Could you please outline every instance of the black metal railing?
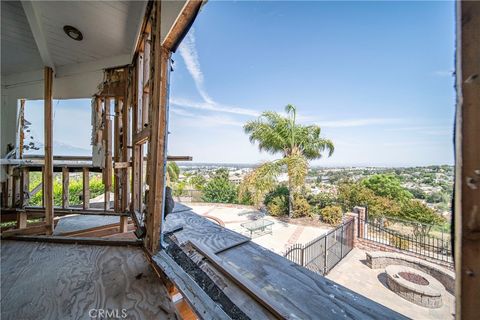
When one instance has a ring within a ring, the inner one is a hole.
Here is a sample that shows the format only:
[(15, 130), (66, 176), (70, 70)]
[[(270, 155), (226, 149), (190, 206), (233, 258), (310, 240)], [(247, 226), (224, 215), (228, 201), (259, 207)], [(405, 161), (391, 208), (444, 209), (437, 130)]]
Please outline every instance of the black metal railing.
[(411, 234), (402, 234), (397, 231), (392, 230), (377, 223), (359, 219), (358, 236), (364, 239), (372, 241), (382, 245), (390, 246), (399, 250), (414, 253), (417, 255), (424, 256), (429, 258), (446, 262), (453, 263), (452, 252), (450, 246), (450, 241), (437, 238), (427, 234), (419, 234), (415, 235)]
[(352, 219), (325, 234), (305, 244), (295, 244), (289, 247), (285, 252), (284, 257), (314, 272), (325, 275), (353, 249), (354, 243), (354, 220)]

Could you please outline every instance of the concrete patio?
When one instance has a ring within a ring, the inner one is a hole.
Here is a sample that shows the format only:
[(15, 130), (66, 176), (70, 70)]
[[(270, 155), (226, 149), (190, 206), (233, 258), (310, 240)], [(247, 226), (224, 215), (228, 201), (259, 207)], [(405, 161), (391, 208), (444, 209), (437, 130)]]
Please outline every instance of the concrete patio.
[[(278, 254), (282, 254), (286, 248), (293, 244), (300, 243), (304, 244), (328, 232), (331, 228), (312, 227), (288, 223), (271, 216), (265, 216), (264, 219), (274, 222), (271, 234), (265, 234), (253, 237), (252, 241)], [(188, 207), (192, 208), (195, 213), (206, 217), (211, 216), (224, 222), (226, 228), (242, 234), (249, 237), (249, 233), (241, 224), (261, 218), (262, 213), (256, 209), (245, 206), (236, 206), (221, 204), (196, 204), (185, 203)]]
[(419, 306), (402, 298), (390, 290), (386, 285), (386, 275), (383, 269), (371, 269), (365, 263), (365, 251), (354, 248), (326, 277), (368, 298), (404, 315), (413, 319), (454, 319), (455, 305), (455, 301), (454, 296), (449, 293), (443, 288), (442, 292), (443, 306), (437, 309), (431, 309)]

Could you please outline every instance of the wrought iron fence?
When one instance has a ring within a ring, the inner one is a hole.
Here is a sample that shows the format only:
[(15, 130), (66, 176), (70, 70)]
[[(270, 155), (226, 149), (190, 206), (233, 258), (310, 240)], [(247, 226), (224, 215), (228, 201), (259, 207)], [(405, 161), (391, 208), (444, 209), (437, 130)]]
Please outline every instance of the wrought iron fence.
[(433, 259), (451, 263), (453, 262), (452, 252), (450, 246), (450, 241), (434, 237), (427, 234), (409, 234), (405, 235), (376, 223), (359, 219), (359, 232), (358, 236), (364, 239), (395, 248), (401, 251), (405, 251), (413, 253)]
[(354, 233), (354, 220), (352, 219), (325, 234), (305, 244), (295, 244), (288, 248), (284, 256), (288, 259), (314, 272), (325, 275), (341, 260), (353, 249)]

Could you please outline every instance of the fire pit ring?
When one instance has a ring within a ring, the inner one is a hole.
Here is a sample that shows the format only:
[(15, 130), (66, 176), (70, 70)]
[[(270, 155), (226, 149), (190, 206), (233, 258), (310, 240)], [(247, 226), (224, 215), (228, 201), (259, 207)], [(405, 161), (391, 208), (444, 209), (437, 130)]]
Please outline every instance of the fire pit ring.
[(418, 305), (429, 308), (440, 308), (442, 305), (442, 298), (441, 294), (443, 285), (437, 280), (431, 276), (421, 271), (408, 267), (400, 265), (390, 265), (385, 268), (385, 272), (387, 276), (387, 287), (398, 295), (407, 300)]

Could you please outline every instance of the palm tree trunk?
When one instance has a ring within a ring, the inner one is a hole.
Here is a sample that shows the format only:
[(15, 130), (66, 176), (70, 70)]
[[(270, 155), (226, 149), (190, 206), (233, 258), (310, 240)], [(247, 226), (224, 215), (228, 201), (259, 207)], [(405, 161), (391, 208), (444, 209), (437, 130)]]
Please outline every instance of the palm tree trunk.
[(288, 198), (288, 214), (289, 218), (292, 218), (293, 210), (293, 192), (290, 180), (290, 177), (288, 180), (288, 189), (289, 193)]

